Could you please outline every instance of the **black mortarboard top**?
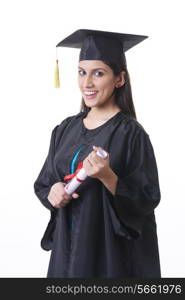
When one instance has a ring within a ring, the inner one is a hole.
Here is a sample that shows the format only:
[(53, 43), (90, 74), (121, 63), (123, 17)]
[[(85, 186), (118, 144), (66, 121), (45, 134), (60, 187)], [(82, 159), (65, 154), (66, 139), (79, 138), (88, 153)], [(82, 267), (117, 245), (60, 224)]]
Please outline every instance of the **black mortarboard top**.
[[(56, 47), (64, 47), (79, 48), (81, 49), (79, 57), (79, 61), (84, 60), (101, 60), (109, 63), (113, 63), (120, 67), (120, 71), (126, 69), (126, 63), (125, 52), (139, 43), (148, 37), (148, 36), (112, 32), (95, 30), (81, 29), (76, 31), (72, 34), (67, 37), (57, 44)], [(58, 58), (57, 63), (58, 79), (54, 81), (56, 82), (55, 86), (59, 88), (59, 81)]]

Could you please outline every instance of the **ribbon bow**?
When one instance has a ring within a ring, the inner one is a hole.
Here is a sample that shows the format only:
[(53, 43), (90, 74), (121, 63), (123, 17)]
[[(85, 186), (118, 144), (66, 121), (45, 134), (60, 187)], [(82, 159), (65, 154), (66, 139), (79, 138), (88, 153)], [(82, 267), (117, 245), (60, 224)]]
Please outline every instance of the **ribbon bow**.
[(74, 176), (75, 177), (80, 170), (83, 166), (83, 162), (79, 162), (79, 163), (75, 172), (71, 174), (69, 174), (65, 176), (64, 175), (64, 180), (67, 181), (71, 180)]

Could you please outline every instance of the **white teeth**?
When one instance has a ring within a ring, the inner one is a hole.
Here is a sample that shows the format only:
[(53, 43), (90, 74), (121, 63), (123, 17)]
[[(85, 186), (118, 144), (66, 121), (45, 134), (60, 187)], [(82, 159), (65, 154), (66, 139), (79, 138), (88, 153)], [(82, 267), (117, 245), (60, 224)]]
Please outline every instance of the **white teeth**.
[(97, 92), (89, 91), (85, 91), (84, 94), (87, 95), (91, 95), (96, 93)]

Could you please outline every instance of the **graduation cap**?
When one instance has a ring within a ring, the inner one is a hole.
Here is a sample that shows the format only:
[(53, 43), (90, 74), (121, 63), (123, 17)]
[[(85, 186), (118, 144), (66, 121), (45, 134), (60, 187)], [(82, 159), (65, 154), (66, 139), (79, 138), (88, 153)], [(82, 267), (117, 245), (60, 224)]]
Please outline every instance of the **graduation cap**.
[[(139, 43), (148, 37), (148, 36), (112, 32), (95, 30), (81, 29), (76, 31), (64, 39), (55, 46), (58, 47), (62, 47), (79, 48), (81, 49), (79, 57), (79, 61), (86, 60), (100, 60), (106, 62), (112, 63), (120, 67), (120, 73), (122, 70), (126, 70), (126, 63), (125, 52)], [(60, 87), (59, 75), (58, 58), (56, 59), (55, 82), (55, 87)]]

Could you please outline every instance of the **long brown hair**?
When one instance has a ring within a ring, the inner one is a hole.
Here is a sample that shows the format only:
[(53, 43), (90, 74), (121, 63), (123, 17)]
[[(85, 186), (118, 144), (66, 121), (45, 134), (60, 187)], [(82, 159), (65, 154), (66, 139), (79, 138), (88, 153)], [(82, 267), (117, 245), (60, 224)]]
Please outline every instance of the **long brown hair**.
[[(131, 86), (130, 81), (130, 77), (127, 69), (124, 69), (125, 74), (124, 79), (125, 77), (125, 82), (123, 86), (119, 88), (115, 88), (114, 92), (117, 106), (127, 115), (132, 117), (137, 120), (136, 113), (133, 101), (132, 94)], [(118, 76), (122, 70), (115, 64), (108, 62), (102, 61), (106, 64), (112, 69), (115, 76)], [(90, 111), (90, 108), (86, 106), (83, 97), (81, 101), (80, 111), (85, 113)]]

